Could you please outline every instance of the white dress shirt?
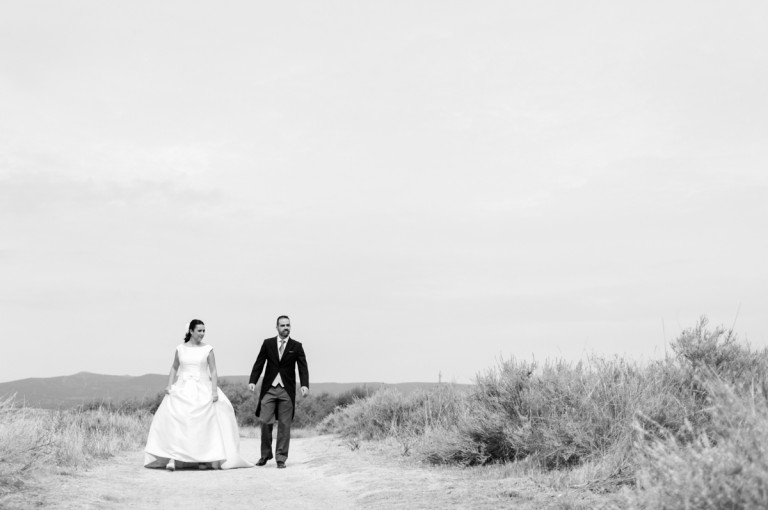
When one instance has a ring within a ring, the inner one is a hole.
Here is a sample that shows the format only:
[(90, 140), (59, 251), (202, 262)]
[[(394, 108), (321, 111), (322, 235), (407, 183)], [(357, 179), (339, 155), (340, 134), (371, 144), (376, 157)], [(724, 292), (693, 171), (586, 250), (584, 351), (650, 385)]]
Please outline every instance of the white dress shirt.
[[(277, 376), (274, 380), (272, 384), (273, 388), (279, 386), (284, 387), (279, 371)], [(276, 340), (277, 342), (278, 354), (280, 359), (282, 358), (282, 354), (280, 352), (280, 344), (283, 339), (279, 335)], [(287, 336), (284, 340), (285, 341), (284, 350), (287, 345), (287, 341), (291, 338)]]

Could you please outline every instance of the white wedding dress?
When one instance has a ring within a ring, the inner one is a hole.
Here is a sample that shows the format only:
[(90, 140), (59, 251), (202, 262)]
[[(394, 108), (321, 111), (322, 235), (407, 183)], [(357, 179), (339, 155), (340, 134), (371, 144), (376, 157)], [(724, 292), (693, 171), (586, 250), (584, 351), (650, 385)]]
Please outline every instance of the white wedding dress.
[(217, 387), (218, 401), (212, 402), (212, 385), (207, 362), (208, 353), (213, 349), (210, 345), (194, 346), (182, 344), (177, 347), (179, 363), (177, 379), (155, 413), (150, 429), (145, 450), (144, 467), (165, 467), (172, 458), (178, 467), (184, 467), (185, 463), (193, 464), (210, 463), (213, 468), (229, 469), (254, 466), (239, 455), (239, 433), (233, 407), (224, 393)]

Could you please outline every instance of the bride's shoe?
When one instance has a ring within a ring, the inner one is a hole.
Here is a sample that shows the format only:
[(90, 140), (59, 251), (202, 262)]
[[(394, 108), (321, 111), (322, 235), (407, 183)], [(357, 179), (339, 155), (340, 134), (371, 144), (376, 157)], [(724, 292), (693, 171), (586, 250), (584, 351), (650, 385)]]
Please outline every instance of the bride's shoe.
[(166, 466), (166, 470), (171, 471), (171, 472), (175, 471), (175, 463), (174, 459), (170, 459)]

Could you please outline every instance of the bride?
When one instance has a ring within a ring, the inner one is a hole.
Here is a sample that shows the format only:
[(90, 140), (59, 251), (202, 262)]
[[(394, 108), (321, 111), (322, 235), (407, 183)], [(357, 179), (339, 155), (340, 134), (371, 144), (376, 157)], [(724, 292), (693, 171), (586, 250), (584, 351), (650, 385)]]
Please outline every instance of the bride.
[(166, 395), (155, 414), (149, 431), (145, 452), (145, 467), (164, 467), (170, 471), (191, 465), (202, 468), (228, 469), (254, 466), (239, 455), (239, 435), (233, 407), (224, 393), (218, 388), (216, 365), (212, 346), (202, 342), (205, 332), (205, 324), (196, 318), (190, 322), (183, 344), (178, 345), (170, 372), (168, 386), (165, 390)]

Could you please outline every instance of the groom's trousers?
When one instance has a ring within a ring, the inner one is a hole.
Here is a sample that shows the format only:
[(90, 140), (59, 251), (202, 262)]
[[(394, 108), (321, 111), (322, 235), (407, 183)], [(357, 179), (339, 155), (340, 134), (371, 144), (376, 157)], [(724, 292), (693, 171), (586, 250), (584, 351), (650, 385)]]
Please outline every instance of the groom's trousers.
[(281, 386), (274, 386), (270, 388), (262, 399), (260, 417), (262, 422), (261, 429), (261, 458), (268, 458), (272, 457), (272, 435), (274, 418), (277, 417), (278, 427), (276, 446), (274, 458), (278, 461), (284, 462), (288, 455), (290, 440), (290, 431), (293, 413), (293, 403), (287, 391)]

